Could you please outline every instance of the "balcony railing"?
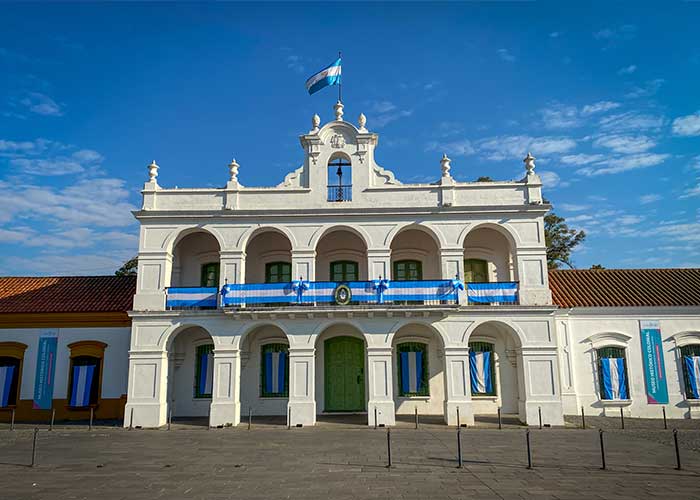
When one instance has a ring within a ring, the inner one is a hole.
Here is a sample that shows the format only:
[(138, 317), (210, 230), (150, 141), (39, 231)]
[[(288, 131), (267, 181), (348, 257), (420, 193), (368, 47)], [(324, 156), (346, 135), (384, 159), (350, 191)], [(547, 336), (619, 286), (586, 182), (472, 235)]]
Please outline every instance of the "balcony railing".
[[(219, 293), (216, 288), (182, 287), (166, 289), (166, 308), (171, 309), (207, 309), (221, 307), (227, 308), (309, 306), (339, 305), (344, 306), (426, 306), (455, 305), (459, 304), (460, 291), (465, 290), (465, 286), (460, 280), (401, 281), (379, 280), (355, 282), (310, 282), (301, 280), (287, 283), (251, 284), (226, 284)], [(465, 285), (469, 304), (518, 304), (518, 282), (500, 283), (470, 283)]]
[(328, 194), (327, 201), (332, 202), (339, 202), (352, 201), (352, 185), (334, 185), (336, 186), (328, 185)]

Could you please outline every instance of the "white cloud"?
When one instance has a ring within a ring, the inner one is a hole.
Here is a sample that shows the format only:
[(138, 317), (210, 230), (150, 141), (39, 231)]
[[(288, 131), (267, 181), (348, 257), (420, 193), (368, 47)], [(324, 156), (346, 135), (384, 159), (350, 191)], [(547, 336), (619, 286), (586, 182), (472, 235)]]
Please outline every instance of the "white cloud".
[(542, 181), (544, 188), (553, 188), (558, 186), (562, 183), (560, 177), (557, 173), (550, 171), (539, 171), (538, 174)]
[(666, 154), (645, 153), (609, 159), (601, 162), (594, 167), (584, 167), (576, 172), (586, 176), (594, 176), (619, 173), (631, 170), (646, 168), (663, 163), (670, 155)]
[(680, 117), (673, 120), (672, 126), (672, 130), (675, 135), (684, 136), (696, 136), (700, 135), (700, 110), (694, 114)]
[(305, 73), (306, 69), (302, 61), (302, 56), (291, 54), (286, 57), (285, 61), (288, 68), (300, 74)]
[(630, 111), (630, 112), (621, 113), (603, 117), (600, 119), (599, 124), (602, 130), (618, 133), (640, 130), (660, 129), (666, 122), (664, 117)]
[(605, 28), (593, 33), (593, 37), (596, 39), (605, 41), (618, 40), (628, 40), (635, 37), (637, 29), (635, 25), (627, 24), (612, 28)]
[(569, 203), (562, 203), (557, 205), (557, 207), (561, 208), (566, 211), (573, 212), (586, 210), (590, 208), (590, 205), (571, 204)]
[(35, 92), (31, 92), (19, 102), (23, 105), (31, 112), (41, 115), (48, 116), (61, 116), (63, 113), (61, 106), (50, 97), (44, 94)]
[(502, 48), (497, 50), (497, 52), (500, 58), (505, 61), (509, 62), (513, 62), (516, 60), (515, 56), (510, 53), (508, 49)]
[(438, 151), (442, 153), (446, 153), (453, 156), (466, 156), (474, 153), (475, 151), (471, 143), (467, 138), (462, 140), (442, 143), (435, 141), (429, 142), (426, 146), (425, 151)]
[(91, 150), (80, 150), (68, 155), (59, 155), (49, 158), (22, 157), (14, 158), (9, 161), (10, 165), (20, 170), (21, 172), (33, 175), (52, 176), (71, 174), (77, 173), (85, 171), (87, 167), (91, 167), (99, 165), (103, 159), (101, 155), (95, 151)]
[(576, 147), (576, 143), (573, 139), (566, 137), (539, 137), (535, 138), (527, 136), (497, 136), (482, 140), (477, 145), (476, 149), (487, 159), (497, 161), (515, 159), (521, 159), (530, 150), (535, 156), (569, 152)]
[(642, 204), (648, 204), (653, 203), (662, 199), (663, 198), (661, 195), (657, 194), (646, 194), (648, 195), (643, 195), (639, 197), (639, 202)]
[(548, 108), (544, 108), (539, 111), (542, 116), (544, 127), (550, 129), (558, 129), (576, 127), (582, 124), (577, 110), (575, 106), (567, 106), (560, 103), (552, 103)]
[(600, 101), (590, 105), (585, 105), (582, 109), (581, 113), (585, 116), (597, 113), (605, 112), (620, 107), (621, 105), (620, 103), (609, 101)]
[(644, 216), (632, 215), (623, 215), (615, 219), (615, 222), (624, 226), (633, 225), (640, 223), (644, 220)]
[(381, 128), (394, 121), (403, 118), (411, 116), (413, 113), (413, 109), (401, 109), (394, 103), (390, 101), (385, 100), (381, 101), (368, 101), (364, 104), (368, 107), (368, 127), (372, 127), (376, 129)]
[(565, 155), (560, 158), (560, 162), (565, 164), (578, 166), (592, 164), (604, 160), (605, 156), (601, 154), (576, 154), (572, 155)]
[(628, 75), (633, 73), (637, 70), (637, 66), (633, 64), (619, 69), (617, 72), (618, 75)]
[(5, 275), (11, 275), (19, 273), (26, 274), (25, 270), (29, 270), (35, 275), (55, 276), (68, 275), (88, 275), (111, 274), (134, 254), (130, 251), (124, 251), (120, 253), (109, 253), (101, 252), (94, 254), (44, 255), (37, 259), (14, 256), (7, 256), (0, 264), (0, 272)]
[(559, 38), (561, 35), (561, 33), (556, 31), (555, 32), (551, 32), (549, 35), (550, 38)]
[(685, 199), (693, 197), (700, 197), (700, 185), (694, 187), (686, 189), (682, 195), (680, 197), (681, 199)]
[(642, 153), (656, 146), (656, 142), (647, 136), (642, 135), (634, 136), (612, 135), (599, 136), (594, 142), (593, 145), (597, 147), (602, 147), (610, 149), (615, 152), (625, 154)]
[(656, 79), (645, 82), (642, 86), (636, 86), (632, 88), (629, 92), (625, 94), (625, 97), (634, 99), (635, 98), (650, 97), (656, 94), (662, 85), (666, 81), (663, 79)]

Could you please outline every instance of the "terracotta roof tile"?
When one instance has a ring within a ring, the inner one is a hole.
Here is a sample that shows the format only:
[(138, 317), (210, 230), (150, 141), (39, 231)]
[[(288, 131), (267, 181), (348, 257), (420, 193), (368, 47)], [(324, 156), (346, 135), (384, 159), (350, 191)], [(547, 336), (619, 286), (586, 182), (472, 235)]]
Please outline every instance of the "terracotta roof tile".
[(0, 277), (0, 313), (50, 313), (83, 312), (124, 312), (131, 309), (136, 286), (136, 276), (74, 276), (72, 277)]
[(562, 307), (642, 307), (665, 306), (700, 306), (700, 269), (607, 269), (603, 270), (554, 270), (549, 272), (549, 280), (554, 303)]

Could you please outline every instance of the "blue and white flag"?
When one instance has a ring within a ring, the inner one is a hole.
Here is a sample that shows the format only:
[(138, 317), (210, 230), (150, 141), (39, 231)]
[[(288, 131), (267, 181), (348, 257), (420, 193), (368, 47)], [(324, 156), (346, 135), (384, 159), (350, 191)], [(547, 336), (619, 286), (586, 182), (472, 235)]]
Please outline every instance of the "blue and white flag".
[(333, 85), (339, 85), (341, 82), (341, 58), (338, 58), (335, 62), (328, 66), (309, 78), (306, 82), (306, 88), (310, 95), (311, 95), (325, 87)]
[(287, 353), (282, 351), (276, 352), (266, 352), (264, 357), (265, 363), (265, 383), (266, 381), (265, 392), (269, 394), (279, 394), (284, 392), (285, 386), (285, 381), (286, 361)]
[(603, 399), (608, 400), (613, 400), (620, 399), (624, 400), (629, 399), (627, 385), (624, 362), (624, 358), (601, 358), (601, 367), (603, 382)]
[(213, 353), (209, 352), (201, 353), (200, 364), (199, 391), (199, 395), (212, 395), (213, 379)]
[(495, 283), (467, 283), (467, 289), (468, 301), (471, 303), (491, 303), (495, 302), (504, 303), (517, 303), (517, 299), (518, 282), (497, 282)]
[(688, 399), (700, 399), (700, 356), (685, 356), (686, 371), (688, 376), (689, 381), (692, 394), (688, 395)]
[(472, 393), (479, 394), (488, 394), (493, 393), (492, 372), (491, 366), (492, 360), (492, 352), (486, 351), (482, 352), (470, 351), (470, 369), (471, 387)]
[(95, 370), (95, 365), (81, 365), (73, 367), (73, 375), (71, 397), (69, 405), (72, 407), (86, 407), (90, 405), (90, 395), (92, 387)]
[(9, 403), (9, 398), (12, 387), (15, 366), (0, 366), (0, 407), (7, 407)]
[(402, 393), (405, 394), (417, 393), (421, 391), (423, 367), (423, 351), (417, 351), (413, 352), (400, 352), (401, 368), (401, 375)]

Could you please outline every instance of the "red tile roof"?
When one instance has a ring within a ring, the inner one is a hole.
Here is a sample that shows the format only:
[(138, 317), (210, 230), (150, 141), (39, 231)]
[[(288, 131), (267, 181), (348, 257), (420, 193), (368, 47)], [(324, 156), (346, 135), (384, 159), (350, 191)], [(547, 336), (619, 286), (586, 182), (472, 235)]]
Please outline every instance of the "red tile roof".
[(55, 313), (84, 312), (124, 312), (131, 309), (136, 286), (136, 276), (75, 276), (73, 277), (0, 277), (0, 313)]
[(660, 306), (700, 306), (700, 269), (607, 269), (603, 270), (554, 270), (549, 272), (549, 280), (554, 303), (562, 307), (637, 307)]

